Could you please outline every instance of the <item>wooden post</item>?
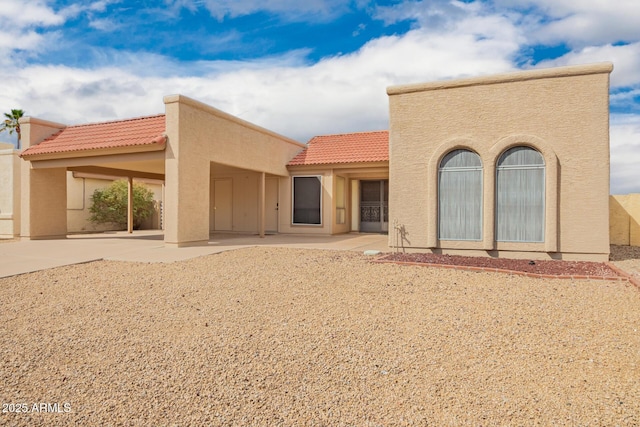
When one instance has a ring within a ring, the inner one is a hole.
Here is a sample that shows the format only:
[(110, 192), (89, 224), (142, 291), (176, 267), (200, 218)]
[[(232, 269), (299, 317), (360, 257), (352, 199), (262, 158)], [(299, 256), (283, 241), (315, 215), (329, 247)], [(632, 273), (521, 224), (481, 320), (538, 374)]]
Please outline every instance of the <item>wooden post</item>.
[(266, 189), (266, 176), (265, 172), (262, 172), (260, 177), (259, 190), (259, 235), (261, 239), (265, 237), (266, 203), (266, 195), (265, 197)]
[(133, 177), (128, 175), (128, 196), (127, 211), (127, 215), (128, 233), (133, 233)]

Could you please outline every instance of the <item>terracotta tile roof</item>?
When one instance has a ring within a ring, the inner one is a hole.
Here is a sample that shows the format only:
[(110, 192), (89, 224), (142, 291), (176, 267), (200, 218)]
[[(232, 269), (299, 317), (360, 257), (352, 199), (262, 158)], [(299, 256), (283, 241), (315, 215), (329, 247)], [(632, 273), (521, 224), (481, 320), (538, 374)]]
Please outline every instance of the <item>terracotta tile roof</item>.
[(38, 144), (24, 150), (21, 156), (26, 156), (112, 148), (139, 146), (157, 145), (166, 143), (165, 130), (165, 114), (99, 123), (69, 126)]
[(316, 136), (309, 141), (306, 148), (288, 163), (289, 166), (344, 163), (355, 163), (385, 161), (389, 161), (389, 138), (388, 131), (376, 131), (372, 132), (364, 132), (332, 135)]

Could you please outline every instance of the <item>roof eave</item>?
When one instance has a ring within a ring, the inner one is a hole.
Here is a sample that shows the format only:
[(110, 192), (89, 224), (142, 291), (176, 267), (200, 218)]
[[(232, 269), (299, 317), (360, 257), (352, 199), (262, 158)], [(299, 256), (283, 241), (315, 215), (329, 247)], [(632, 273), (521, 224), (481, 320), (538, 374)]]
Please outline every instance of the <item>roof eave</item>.
[(49, 153), (40, 153), (30, 154), (24, 151), (20, 156), (24, 159), (30, 161), (37, 161), (63, 159), (101, 156), (119, 154), (130, 154), (160, 151), (165, 150), (166, 146), (166, 138), (159, 140), (156, 138), (153, 142), (148, 144), (101, 148), (73, 150)]
[(347, 162), (318, 163), (303, 164), (287, 165), (287, 169), (291, 170), (314, 169), (325, 169), (348, 168), (360, 168), (383, 167), (389, 167), (389, 160), (382, 160), (380, 161), (369, 161)]

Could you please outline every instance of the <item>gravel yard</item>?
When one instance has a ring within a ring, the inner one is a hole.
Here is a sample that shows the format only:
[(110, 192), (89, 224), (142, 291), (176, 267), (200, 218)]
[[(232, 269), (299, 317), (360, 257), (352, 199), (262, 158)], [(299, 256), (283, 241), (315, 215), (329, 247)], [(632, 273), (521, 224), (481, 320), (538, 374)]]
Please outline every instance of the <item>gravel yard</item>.
[[(640, 425), (640, 290), (623, 281), (545, 280), (514, 275), (373, 263), (360, 253), (262, 247), (238, 250), (171, 264), (96, 262), (0, 279), (0, 334), (0, 401), (7, 412), (0, 413), (0, 425), (245, 425), (249, 426), (558, 425)], [(62, 413), (35, 413), (41, 403)], [(16, 408), (28, 408), (28, 413), (15, 413)]]

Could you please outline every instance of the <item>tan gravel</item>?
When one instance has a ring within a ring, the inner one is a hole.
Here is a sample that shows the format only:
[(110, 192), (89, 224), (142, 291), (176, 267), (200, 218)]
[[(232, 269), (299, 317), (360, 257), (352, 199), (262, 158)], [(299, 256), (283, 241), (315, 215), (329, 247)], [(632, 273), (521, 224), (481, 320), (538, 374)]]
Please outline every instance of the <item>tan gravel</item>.
[[(29, 413), (0, 413), (0, 425), (205, 425), (238, 426), (568, 425), (640, 425), (640, 291), (626, 282), (546, 280), (497, 273), (471, 272), (370, 263), (371, 259), (357, 253), (287, 249), (251, 248), (170, 264), (103, 262), (60, 268), (0, 280), (0, 329), (3, 339), (0, 351), (0, 404), (25, 404)], [(33, 413), (33, 405), (41, 402), (63, 413)]]

